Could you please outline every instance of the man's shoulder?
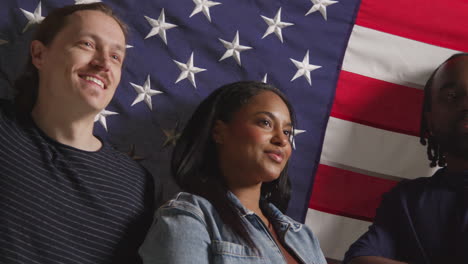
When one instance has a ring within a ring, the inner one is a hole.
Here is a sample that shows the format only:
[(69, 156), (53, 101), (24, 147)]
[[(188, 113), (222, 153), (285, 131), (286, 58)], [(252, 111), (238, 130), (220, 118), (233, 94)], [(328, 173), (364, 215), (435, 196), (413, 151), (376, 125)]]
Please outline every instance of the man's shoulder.
[(430, 187), (439, 185), (442, 175), (442, 170), (437, 170), (432, 176), (426, 177), (420, 177), (413, 179), (403, 180), (396, 186), (402, 189), (418, 189)]
[(433, 175), (429, 177), (421, 177), (413, 179), (403, 180), (396, 185), (392, 190), (385, 195), (388, 196), (393, 196), (404, 197), (408, 198), (412, 197), (416, 198), (421, 196), (420, 195), (429, 191), (440, 189), (443, 185), (442, 170), (439, 170)]
[(12, 119), (14, 116), (14, 105), (12, 101), (6, 99), (0, 98), (0, 120), (4, 120), (5, 118)]
[(111, 164), (118, 164), (132, 171), (137, 173), (143, 177), (149, 178), (150, 174), (142, 165), (135, 160), (127, 153), (122, 152), (117, 149), (111, 144), (108, 141), (102, 140), (103, 148), (100, 154), (104, 156), (106, 160), (112, 160)]
[(138, 162), (133, 159), (132, 158), (128, 153), (123, 152), (119, 150), (113, 145), (109, 142), (100, 138), (99, 138), (101, 141), (103, 145), (103, 152), (107, 155), (112, 157), (113, 159), (132, 164), (132, 165), (141, 167)]
[(5, 99), (0, 99), (0, 126), (2, 129), (3, 133), (9, 133), (13, 136), (19, 136), (20, 133), (27, 132), (30, 130), (31, 126), (29, 115), (22, 115), (18, 114), (16, 107), (13, 101)]

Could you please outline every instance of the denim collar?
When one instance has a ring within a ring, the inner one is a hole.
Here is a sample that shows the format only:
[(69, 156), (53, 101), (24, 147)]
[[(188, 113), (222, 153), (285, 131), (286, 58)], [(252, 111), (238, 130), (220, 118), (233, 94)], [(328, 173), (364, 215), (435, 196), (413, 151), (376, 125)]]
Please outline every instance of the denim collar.
[[(268, 203), (264, 201), (261, 201), (261, 206), (264, 213), (272, 222), (280, 224), (281, 229), (291, 225), (292, 230), (295, 232), (299, 231), (302, 227), (302, 224), (298, 223), (282, 213), (276, 206), (271, 203)], [(228, 191), (227, 195), (229, 200), (233, 203), (236, 208), (241, 216), (242, 217), (246, 217), (246, 216), (255, 214), (254, 212), (246, 208), (242, 205), (240, 201), (232, 192)]]
[(248, 215), (253, 215), (254, 213), (254, 212), (248, 209), (243, 206), (238, 198), (230, 191), (228, 191), (227, 196), (229, 200), (233, 203), (235, 207), (238, 211), (241, 217), (244, 217)]

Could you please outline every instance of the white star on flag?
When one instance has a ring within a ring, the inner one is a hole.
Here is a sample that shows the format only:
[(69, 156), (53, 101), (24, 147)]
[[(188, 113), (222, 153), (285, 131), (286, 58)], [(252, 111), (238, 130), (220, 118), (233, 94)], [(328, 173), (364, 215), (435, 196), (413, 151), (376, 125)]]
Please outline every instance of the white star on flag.
[(146, 16), (144, 16), (145, 18), (152, 27), (151, 31), (148, 34), (145, 38), (146, 39), (153, 36), (158, 35), (159, 35), (166, 45), (167, 45), (166, 29), (167, 30), (168, 30), (172, 28), (177, 27), (177, 25), (165, 22), (165, 15), (164, 10), (163, 8), (158, 19), (156, 20)]
[(100, 0), (75, 0), (75, 5), (82, 4), (87, 4), (101, 2)]
[(305, 132), (306, 132), (306, 130), (294, 129), (294, 133), (292, 137), (291, 136), (291, 140), (293, 148), (294, 149), (296, 149), (295, 142), (295, 138), (296, 136)]
[(261, 16), (268, 25), (269, 26), (263, 36), (262, 39), (271, 34), (274, 32), (283, 44), (282, 30), (283, 28), (294, 25), (293, 23), (286, 22), (282, 22), (281, 19), (281, 9), (280, 7), (277, 13), (273, 19), (263, 16)]
[(162, 93), (161, 91), (151, 89), (150, 79), (150, 75), (148, 74), (147, 78), (143, 86), (138, 85), (130, 82), (130, 83), (138, 94), (136, 98), (133, 102), (131, 106), (132, 106), (144, 100), (147, 106), (152, 110), (152, 101), (151, 96), (153, 96)]
[(193, 11), (189, 17), (191, 17), (196, 14), (202, 12), (207, 18), (211, 23), (211, 20), (209, 8), (218, 5), (222, 4), (221, 3), (207, 0), (193, 0), (193, 1), (196, 5)]
[(311, 85), (311, 79), (310, 72), (319, 68), (321, 68), (321, 66), (309, 64), (309, 51), (307, 50), (306, 54), (304, 57), (302, 62), (297, 61), (291, 58), (290, 59), (298, 69), (296, 73), (292, 79), (291, 78), (291, 82), (298, 78), (299, 77), (304, 76), (307, 80), (310, 86)]
[(6, 44), (9, 42), (6, 40), (0, 39), (0, 45)]
[(177, 65), (181, 71), (181, 72), (178, 78), (175, 83), (177, 83), (182, 80), (188, 78), (192, 84), (196, 89), (195, 74), (201, 72), (206, 71), (206, 69), (200, 68), (194, 66), (193, 57), (194, 53), (192, 52), (190, 57), (186, 64), (182, 63), (175, 60), (173, 60)]
[(104, 128), (107, 132), (107, 127), (106, 118), (107, 116), (119, 114), (116, 112), (108, 111), (104, 109), (100, 112), (100, 113), (95, 116), (94, 121), (95, 122), (99, 121), (99, 122)]
[(241, 65), (240, 52), (251, 49), (253, 48), (248, 46), (243, 46), (239, 44), (239, 32), (237, 31), (235, 36), (232, 42), (224, 41), (226, 40), (219, 39), (227, 50), (224, 54), (220, 59), (219, 61), (221, 61), (229, 57), (233, 56), (240, 67)]
[(126, 47), (127, 49), (132, 48), (135, 46), (129, 45), (127, 43)]
[(326, 7), (333, 4), (338, 3), (338, 1), (326, 0), (311, 0), (314, 5), (311, 8), (306, 14), (305, 16), (306, 16), (317, 11), (319, 11), (322, 15), (325, 20), (327, 20), (327, 12)]
[(28, 20), (28, 22), (22, 32), (24, 33), (30, 26), (34, 24), (38, 24), (42, 22), (44, 18), (41, 14), (41, 2), (39, 2), (39, 3), (35, 10), (34, 9), (34, 13), (32, 13), (21, 8), (20, 9)]
[(266, 72), (262, 80), (263, 83), (267, 83), (267, 75), (268, 75)]

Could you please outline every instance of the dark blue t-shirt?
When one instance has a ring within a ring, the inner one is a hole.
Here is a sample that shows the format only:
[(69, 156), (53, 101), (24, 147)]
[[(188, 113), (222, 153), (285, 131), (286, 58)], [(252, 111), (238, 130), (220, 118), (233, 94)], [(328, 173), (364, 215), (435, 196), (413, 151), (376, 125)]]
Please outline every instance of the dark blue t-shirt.
[(441, 169), (431, 177), (412, 180), (402, 182), (384, 196), (373, 223), (365, 234), (352, 244), (345, 256), (344, 264), (349, 262), (352, 258), (360, 256), (378, 256), (411, 263), (468, 263), (468, 234), (467, 230), (468, 218), (468, 172), (458, 175), (448, 175), (445, 169)]
[(104, 142), (100, 150), (92, 152), (85, 151), (61, 144), (48, 137), (27, 118), (20, 125), (11, 106), (0, 100), (0, 263), (71, 264), (118, 264), (139, 263), (137, 251), (152, 220), (153, 208), (153, 181), (151, 176), (140, 166), (125, 155), (120, 153)]

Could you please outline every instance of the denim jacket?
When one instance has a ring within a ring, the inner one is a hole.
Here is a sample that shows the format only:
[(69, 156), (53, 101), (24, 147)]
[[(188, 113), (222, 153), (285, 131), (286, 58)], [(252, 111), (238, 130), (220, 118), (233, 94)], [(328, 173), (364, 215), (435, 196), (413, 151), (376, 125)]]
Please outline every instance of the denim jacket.
[[(287, 263), (275, 241), (259, 217), (251, 211), (243, 207), (235, 195), (229, 193), (228, 197), (236, 206), (258, 250), (251, 247), (227, 226), (223, 222), (213, 206), (209, 201), (197, 195), (181, 192), (176, 197), (165, 204), (156, 212), (153, 224), (139, 252), (145, 264), (168, 263), (234, 263), (253, 264), (262, 263), (266, 264)], [(320, 247), (318, 241), (309, 228), (295, 221), (283, 214), (272, 204), (266, 204), (264, 212), (274, 227), (283, 246), (302, 263), (315, 264), (327, 264)]]

